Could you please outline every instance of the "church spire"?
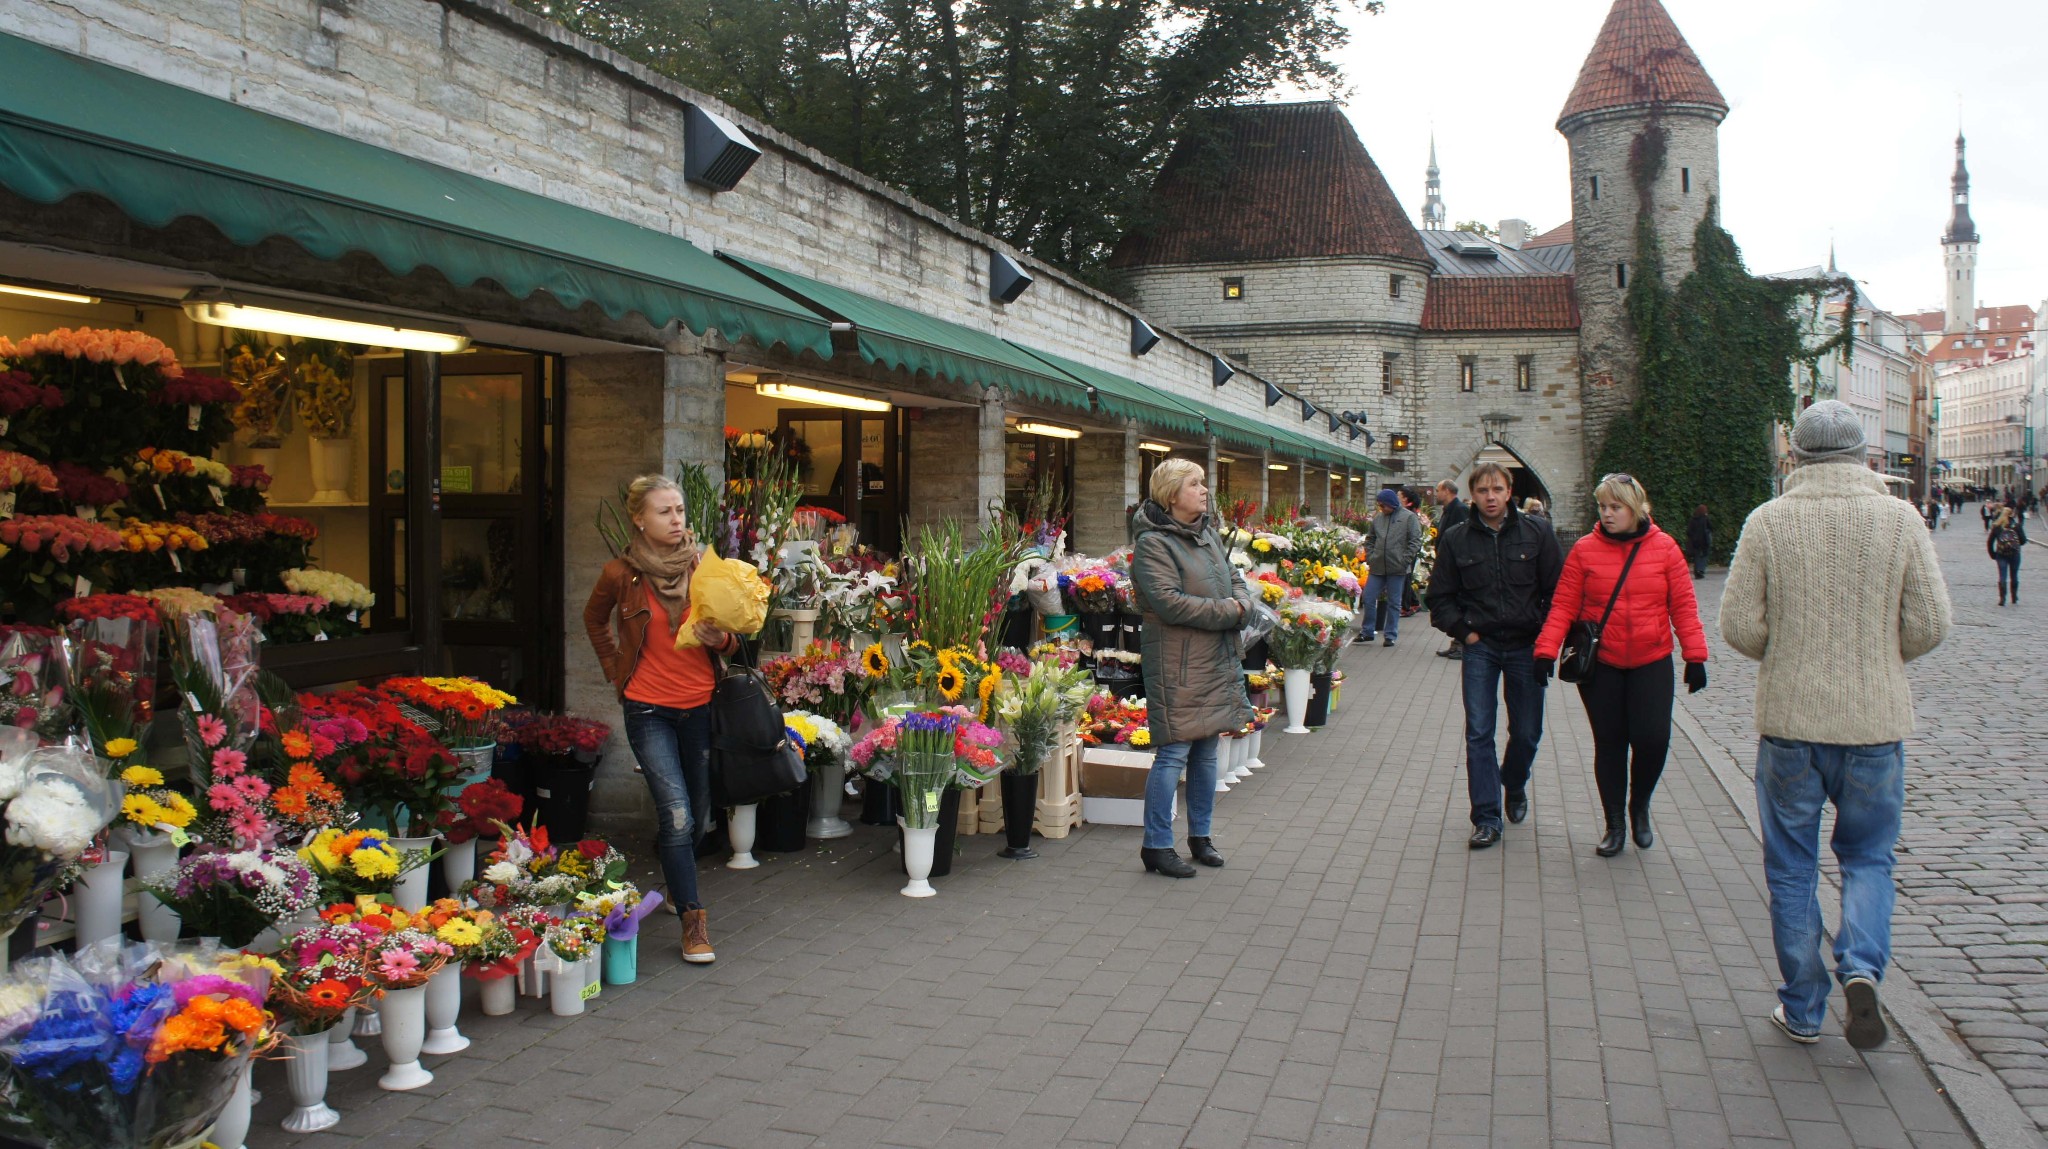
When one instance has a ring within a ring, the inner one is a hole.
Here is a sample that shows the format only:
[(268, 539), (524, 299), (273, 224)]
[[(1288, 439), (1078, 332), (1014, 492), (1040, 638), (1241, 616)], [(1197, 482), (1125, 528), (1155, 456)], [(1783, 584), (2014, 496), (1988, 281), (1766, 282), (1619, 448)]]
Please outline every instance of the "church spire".
[(1965, 139), (1960, 130), (1956, 139), (1956, 160), (1952, 180), (1952, 197), (1953, 209), (1951, 223), (1943, 239), (1943, 243), (1973, 243), (1979, 240), (1969, 210), (1969, 176), (1965, 161)]
[(1979, 237), (1969, 211), (1969, 177), (1965, 162), (1965, 141), (1960, 129), (1956, 141), (1956, 160), (1952, 181), (1952, 219), (1942, 241), (1946, 278), (1945, 333), (1959, 333), (1975, 329), (1977, 314), (1975, 275)]
[(1422, 213), (1422, 226), (1426, 229), (1442, 230), (1447, 226), (1447, 217), (1441, 194), (1440, 170), (1438, 164), (1433, 130), (1430, 137), (1430, 152), (1426, 175), (1426, 195)]

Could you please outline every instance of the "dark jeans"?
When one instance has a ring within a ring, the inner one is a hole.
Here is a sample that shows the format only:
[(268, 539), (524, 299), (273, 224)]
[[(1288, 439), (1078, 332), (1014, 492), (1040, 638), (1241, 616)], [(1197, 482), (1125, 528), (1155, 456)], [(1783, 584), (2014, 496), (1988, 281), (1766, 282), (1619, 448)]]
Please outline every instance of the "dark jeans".
[(624, 704), (625, 729), (630, 746), (640, 764), (655, 805), (659, 826), (656, 848), (671, 901), (679, 911), (702, 908), (698, 896), (695, 844), (704, 834), (706, 820), (701, 814), (710, 810), (709, 759), (711, 728), (710, 706), (680, 709), (627, 700)]
[(1595, 747), (1594, 769), (1603, 810), (1616, 819), (1624, 808), (1637, 815), (1647, 810), (1651, 796), (1664, 768), (1670, 743), (1675, 680), (1670, 658), (1626, 670), (1600, 664), (1578, 688), (1592, 728)]
[[(1542, 729), (1544, 690), (1535, 680), (1533, 644), (1501, 645), (1489, 639), (1463, 647), (1462, 676), (1468, 779), (1473, 825), (1503, 826), (1503, 793), (1525, 795)], [(1504, 760), (1498, 756), (1495, 742), (1499, 701), (1504, 693), (1508, 714), (1509, 739)]]
[(1998, 586), (2002, 596), (2009, 590), (2016, 594), (2019, 587), (2019, 578), (2021, 563), (2021, 554), (2007, 556), (1994, 556), (1997, 566)]

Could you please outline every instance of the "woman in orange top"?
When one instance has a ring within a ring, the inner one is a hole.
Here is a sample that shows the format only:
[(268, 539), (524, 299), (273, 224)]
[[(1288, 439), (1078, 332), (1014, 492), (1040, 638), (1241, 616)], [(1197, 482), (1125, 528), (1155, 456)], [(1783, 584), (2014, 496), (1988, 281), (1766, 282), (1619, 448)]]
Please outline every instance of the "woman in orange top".
[(734, 635), (710, 623), (694, 624), (701, 646), (676, 649), (672, 636), (687, 611), (689, 584), (701, 552), (686, 524), (683, 495), (675, 482), (658, 474), (638, 477), (628, 487), (626, 507), (635, 533), (627, 552), (606, 565), (587, 603), (583, 620), (606, 677), (620, 693), (627, 737), (652, 794), (660, 822), (657, 847), (669, 894), (684, 925), (683, 960), (699, 964), (715, 961), (704, 908), (698, 899), (695, 845), (702, 835), (709, 804), (710, 707), (717, 673), (711, 653), (729, 654), (738, 646)]

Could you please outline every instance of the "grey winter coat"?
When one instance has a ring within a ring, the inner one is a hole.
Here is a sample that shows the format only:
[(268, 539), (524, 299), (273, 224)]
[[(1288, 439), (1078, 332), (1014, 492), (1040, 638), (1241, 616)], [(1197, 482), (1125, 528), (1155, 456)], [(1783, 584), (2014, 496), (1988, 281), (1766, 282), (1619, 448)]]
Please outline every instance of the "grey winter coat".
[(1195, 740), (1242, 727), (1253, 717), (1244, 685), (1240, 631), (1253, 606), (1252, 594), (1234, 567), (1209, 515), (1192, 524), (1181, 524), (1157, 503), (1147, 500), (1132, 517), (1135, 542), (1131, 571), (1143, 617), (1142, 660), (1151, 736), (1155, 745)]
[(1379, 514), (1372, 522), (1367, 554), (1370, 574), (1382, 576), (1404, 575), (1413, 567), (1421, 551), (1422, 535), (1419, 516), (1403, 507), (1397, 507), (1392, 512)]

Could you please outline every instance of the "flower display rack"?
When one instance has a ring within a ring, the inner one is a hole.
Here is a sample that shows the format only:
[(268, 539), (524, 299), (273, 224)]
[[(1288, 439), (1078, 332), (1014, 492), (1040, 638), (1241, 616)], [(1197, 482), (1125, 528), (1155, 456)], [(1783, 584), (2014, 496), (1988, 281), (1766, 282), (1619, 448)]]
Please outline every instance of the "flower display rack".
[(1081, 823), (1081, 797), (1079, 784), (1081, 745), (1077, 729), (1070, 728), (1062, 733), (1058, 750), (1040, 771), (1038, 796), (1034, 827), (1039, 834), (1048, 839), (1063, 839)]

